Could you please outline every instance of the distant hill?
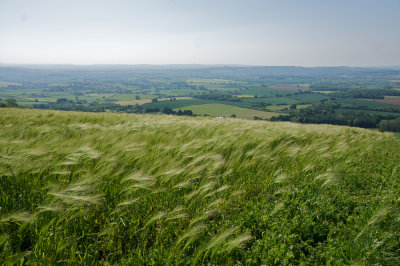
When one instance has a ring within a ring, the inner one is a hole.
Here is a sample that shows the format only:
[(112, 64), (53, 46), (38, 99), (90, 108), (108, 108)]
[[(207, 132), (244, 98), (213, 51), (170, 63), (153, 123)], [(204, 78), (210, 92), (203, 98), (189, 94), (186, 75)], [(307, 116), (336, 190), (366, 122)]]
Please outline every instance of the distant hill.
[(340, 67), (308, 67), (286, 66), (254, 66), (210, 65), (108, 65), (93, 65), (89, 66), (79, 65), (0, 65), (0, 81), (26, 82), (55, 81), (77, 79), (93, 79), (102, 80), (117, 79), (142, 78), (157, 77), (164, 78), (168, 77), (181, 78), (192, 78), (196, 77), (217, 78), (226, 78), (267, 77), (280, 76), (285, 77), (289, 76), (298, 77), (315, 77), (319, 78), (330, 77), (337, 77), (357, 75), (387, 75), (400, 74), (400, 68), (382, 68)]
[(372, 264), (399, 265), (400, 213), (400, 143), (392, 134), (354, 128), (323, 125), (302, 125), (290, 123), (157, 115), (102, 114), (2, 108), (0, 115), (0, 261), (6, 264), (155, 264), (159, 265), (184, 264), (252, 264), (259, 265), (292, 264)]

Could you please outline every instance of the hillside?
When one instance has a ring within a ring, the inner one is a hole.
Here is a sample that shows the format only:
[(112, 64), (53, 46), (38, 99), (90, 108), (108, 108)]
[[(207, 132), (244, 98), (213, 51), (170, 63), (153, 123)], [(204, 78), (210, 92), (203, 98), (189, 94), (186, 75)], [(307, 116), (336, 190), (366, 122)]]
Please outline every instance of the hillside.
[(330, 263), (347, 264), (399, 264), (400, 214), (400, 142), (391, 134), (355, 128), (321, 125), (302, 125), (291, 123), (158, 115), (100, 114), (2, 108), (0, 112), (0, 262), (23, 262), (29, 264), (94, 264), (98, 263), (145, 264), (197, 264), (211, 262), (215, 264), (326, 264)]

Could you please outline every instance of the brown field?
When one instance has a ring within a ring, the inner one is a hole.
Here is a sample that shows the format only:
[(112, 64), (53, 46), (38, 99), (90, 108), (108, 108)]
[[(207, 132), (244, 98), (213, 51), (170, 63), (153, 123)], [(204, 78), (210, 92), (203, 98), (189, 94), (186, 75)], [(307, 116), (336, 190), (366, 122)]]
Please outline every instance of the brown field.
[(366, 100), (378, 102), (383, 103), (399, 106), (400, 106), (400, 96), (384, 96), (384, 99), (366, 99)]
[[(115, 103), (123, 106), (130, 105), (137, 105), (135, 104), (142, 105), (147, 103), (151, 103), (153, 101), (150, 99), (142, 99), (138, 100), (122, 101), (117, 101), (113, 103)], [(176, 100), (180, 100), (193, 99), (192, 97), (176, 97), (175, 96)], [(161, 98), (157, 100), (160, 101), (167, 101), (171, 99), (169, 98)]]
[(296, 91), (300, 90), (303, 91), (307, 91), (310, 89), (308, 88), (294, 86), (284, 85), (271, 85), (267, 87), (271, 88), (284, 91)]

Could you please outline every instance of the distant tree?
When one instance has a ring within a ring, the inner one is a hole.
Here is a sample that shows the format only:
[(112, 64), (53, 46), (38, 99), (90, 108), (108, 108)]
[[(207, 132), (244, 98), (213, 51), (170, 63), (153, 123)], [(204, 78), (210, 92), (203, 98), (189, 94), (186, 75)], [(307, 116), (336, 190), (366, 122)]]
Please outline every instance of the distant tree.
[(140, 100), (140, 96), (138, 95), (137, 94), (135, 98), (137, 99), (135, 100)]
[(190, 110), (184, 110), (183, 113), (183, 115), (188, 116), (193, 116), (193, 112)]
[(232, 118), (236, 118), (237, 117), (236, 114), (232, 114), (231, 116)]
[(154, 103), (158, 102), (158, 98), (153, 98), (152, 101)]
[(168, 114), (174, 114), (175, 113), (172, 108), (166, 107), (162, 110), (163, 113)]
[(68, 99), (64, 98), (59, 98), (58, 100), (57, 98), (57, 103), (67, 103), (68, 101)]
[(295, 110), (297, 107), (297, 105), (296, 104), (292, 104), (290, 107), (291, 110)]
[(17, 107), (18, 105), (16, 101), (16, 99), (12, 98), (7, 98), (5, 101), (8, 107)]
[(160, 109), (158, 108), (147, 108), (149, 109), (145, 109), (145, 113), (161, 112), (160, 111)]
[(400, 118), (396, 118), (398, 119), (388, 120), (384, 120), (380, 121), (379, 126), (381, 131), (385, 131), (400, 132)]

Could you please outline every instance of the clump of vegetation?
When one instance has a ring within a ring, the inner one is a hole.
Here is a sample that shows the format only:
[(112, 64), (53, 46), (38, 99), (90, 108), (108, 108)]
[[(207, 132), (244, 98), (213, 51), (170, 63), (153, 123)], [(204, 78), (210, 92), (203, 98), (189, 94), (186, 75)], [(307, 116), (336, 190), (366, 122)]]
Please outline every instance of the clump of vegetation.
[(15, 99), (13, 98), (7, 98), (3, 103), (0, 98), (0, 107), (17, 107), (19, 106)]
[(303, 125), (288, 123), (158, 115), (101, 114), (36, 110), (3, 109), (0, 119), (0, 261), (4, 263), (51, 264), (208, 264), (329, 264), (339, 262), (346, 264), (399, 264), (400, 212), (399, 190), (400, 186), (400, 143), (391, 134), (353, 128), (322, 125)]
[(395, 118), (397, 119), (389, 120), (382, 120), (379, 125), (381, 131), (387, 131), (400, 132), (400, 118)]

